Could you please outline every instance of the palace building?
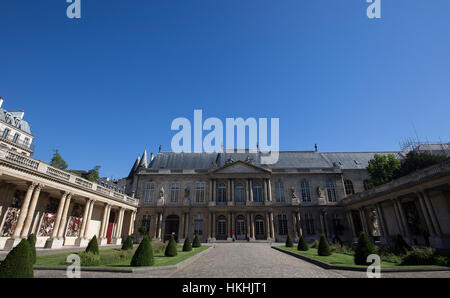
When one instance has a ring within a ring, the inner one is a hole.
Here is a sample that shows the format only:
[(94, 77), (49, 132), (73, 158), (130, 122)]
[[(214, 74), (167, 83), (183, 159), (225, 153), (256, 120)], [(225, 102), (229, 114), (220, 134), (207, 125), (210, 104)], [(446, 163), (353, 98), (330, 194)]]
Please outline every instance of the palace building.
[[(33, 150), (31, 143), (33, 139), (29, 125), (23, 118), (24, 112), (9, 112), (0, 108), (0, 177), (0, 249), (9, 250), (32, 233), (36, 236), (36, 247), (59, 248), (63, 246), (86, 246), (89, 240), (96, 234), (100, 245), (115, 244), (120, 244), (122, 238), (133, 234), (134, 223), (138, 202), (117, 189), (89, 181), (71, 173), (55, 168), (44, 162), (31, 157)], [(0, 99), (0, 106), (4, 100)]]
[[(370, 159), (374, 157), (375, 152), (349, 152), (327, 153), (317, 152), (317, 145), (315, 151), (280, 151), (278, 163), (271, 165), (260, 164), (260, 153), (251, 153), (247, 150), (237, 150), (232, 153), (181, 153), (161, 152), (148, 158), (146, 151), (135, 163), (128, 177), (122, 181), (127, 194), (139, 200), (135, 234), (142, 226), (153, 239), (167, 240), (172, 233), (180, 241), (195, 234), (204, 242), (229, 241), (285, 241), (288, 235), (295, 241), (302, 234), (307, 241), (317, 240), (322, 233), (331, 240), (337, 236), (344, 242), (350, 243), (356, 240), (360, 232), (364, 231), (381, 244), (390, 244), (400, 234), (411, 245), (429, 245), (439, 248), (450, 248), (450, 162), (417, 172), (382, 186), (371, 188), (366, 168)], [(376, 152), (380, 154), (394, 153), (400, 160), (406, 155), (402, 152)]]

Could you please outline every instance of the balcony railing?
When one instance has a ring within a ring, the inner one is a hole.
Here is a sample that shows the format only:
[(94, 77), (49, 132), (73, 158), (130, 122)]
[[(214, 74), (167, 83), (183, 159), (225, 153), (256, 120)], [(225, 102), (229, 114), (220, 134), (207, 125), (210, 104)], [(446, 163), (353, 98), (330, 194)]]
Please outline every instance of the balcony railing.
[(44, 162), (29, 157), (10, 150), (7, 151), (0, 149), (0, 159), (38, 172), (46, 175), (51, 176), (70, 183), (79, 188), (93, 191), (98, 194), (107, 198), (121, 201), (134, 206), (138, 206), (138, 200), (130, 197), (120, 192), (110, 189), (104, 187), (68, 172), (55, 168)]

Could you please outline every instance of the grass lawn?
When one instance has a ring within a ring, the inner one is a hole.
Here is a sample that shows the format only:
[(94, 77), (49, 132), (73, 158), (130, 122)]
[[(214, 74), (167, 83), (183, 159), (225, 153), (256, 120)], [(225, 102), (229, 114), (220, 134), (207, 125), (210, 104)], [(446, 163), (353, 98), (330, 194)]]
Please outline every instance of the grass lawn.
[[(130, 263), (133, 255), (138, 246), (139, 245), (134, 245), (133, 251), (123, 252), (120, 248), (100, 250), (101, 263), (97, 266), (89, 266), (92, 267), (130, 267)], [(182, 245), (178, 245), (178, 254), (174, 257), (164, 257), (164, 250), (154, 250), (154, 257), (155, 263), (152, 267), (175, 265), (180, 262), (185, 260), (210, 247), (205, 245), (198, 248), (193, 248), (192, 252), (182, 252)], [(36, 267), (68, 267), (65, 263), (66, 257), (73, 253), (64, 253), (60, 254), (37, 256)]]
[[(317, 249), (315, 248), (311, 248), (307, 251), (298, 251), (296, 247), (279, 246), (279, 248), (288, 251), (314, 259), (326, 263), (330, 265), (342, 266), (359, 267), (366, 267), (368, 266), (356, 265), (354, 263), (354, 259), (353, 255), (338, 253), (334, 252), (331, 256), (318, 256)], [(382, 261), (381, 264), (381, 268), (448, 268), (448, 267), (433, 265), (428, 265), (406, 266), (400, 266), (399, 264), (390, 262)]]

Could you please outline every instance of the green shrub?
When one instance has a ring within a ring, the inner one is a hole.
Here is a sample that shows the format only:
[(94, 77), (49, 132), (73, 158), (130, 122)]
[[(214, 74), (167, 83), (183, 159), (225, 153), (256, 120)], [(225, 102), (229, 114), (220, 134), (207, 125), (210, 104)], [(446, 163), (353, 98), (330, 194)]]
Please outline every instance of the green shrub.
[(143, 226), (139, 227), (138, 231), (142, 234), (146, 234), (147, 232), (147, 227), (146, 226)]
[(195, 234), (194, 241), (193, 239), (192, 247), (196, 248), (201, 247), (201, 244), (199, 239), (198, 234)]
[(342, 254), (353, 255), (354, 253), (354, 251), (349, 247), (345, 245), (337, 243), (330, 245), (330, 248), (332, 252), (340, 253)]
[(29, 242), (31, 251), (31, 257), (33, 265), (36, 263), (36, 249), (35, 247), (36, 239), (34, 235), (35, 234), (30, 234), (28, 237), (27, 241)]
[(151, 266), (154, 264), (154, 260), (153, 251), (150, 238), (146, 235), (145, 235), (142, 240), (131, 260), (130, 266), (134, 267), (143, 266)]
[(171, 235), (167, 246), (165, 252), (165, 256), (168, 257), (173, 257), (177, 255), (177, 245), (174, 239), (174, 237), (175, 236)]
[(450, 266), (450, 258), (440, 255), (435, 255), (435, 264), (439, 266)]
[(300, 236), (298, 243), (297, 250), (302, 251), (308, 251), (309, 249), (308, 245), (304, 239), (303, 236)]
[(314, 240), (312, 244), (311, 243), (311, 248), (318, 248), (319, 244), (319, 241), (318, 240)]
[(435, 251), (434, 249), (429, 247), (427, 248), (422, 249), (413, 247), (402, 259), (400, 265), (435, 265), (437, 262), (436, 258)]
[(155, 241), (154, 243), (153, 241), (151, 242), (153, 251), (155, 254), (163, 252), (165, 250), (166, 246), (163, 242), (159, 241)]
[(291, 239), (289, 235), (288, 234), (286, 241), (286, 247), (293, 247), (294, 245), (293, 246), (293, 241)]
[(318, 255), (321, 256), (328, 256), (332, 254), (327, 240), (325, 236), (325, 235), (322, 234), (320, 237), (320, 239), (318, 249)]
[(0, 265), (0, 278), (34, 278), (33, 263), (30, 245), (26, 239), (23, 239), (18, 245), (9, 252), (5, 259)]
[(100, 255), (93, 252), (79, 252), (78, 254), (80, 258), (80, 262), (81, 266), (96, 266), (100, 265)]
[(186, 237), (185, 242), (184, 240), (183, 251), (185, 252), (192, 251), (192, 245), (190, 241), (189, 237)]
[(358, 243), (356, 248), (355, 251), (354, 261), (356, 265), (368, 265), (367, 261), (367, 257), (372, 254), (376, 252), (374, 247), (367, 236), (364, 232), (363, 232), (362, 231), (358, 239)]
[(94, 254), (99, 254), (99, 249), (96, 235), (94, 235), (94, 236), (90, 241), (88, 244), (87, 248), (86, 248), (85, 252), (90, 252)]
[(132, 250), (133, 248), (133, 244), (130, 236), (128, 236), (126, 240), (123, 244), (122, 246), (122, 250)]
[(406, 254), (410, 249), (411, 251), (411, 247), (409, 246), (401, 235), (397, 235), (396, 239), (394, 241), (394, 250), (396, 254)]

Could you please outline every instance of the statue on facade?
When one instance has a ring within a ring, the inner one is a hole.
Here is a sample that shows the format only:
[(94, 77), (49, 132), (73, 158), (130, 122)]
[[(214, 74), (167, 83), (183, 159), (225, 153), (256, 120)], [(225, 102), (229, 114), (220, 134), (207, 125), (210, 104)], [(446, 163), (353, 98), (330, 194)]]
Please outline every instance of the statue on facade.
[(381, 236), (377, 213), (375, 209), (371, 209), (373, 210), (370, 210), (368, 215), (369, 223), (372, 234), (372, 236)]
[(184, 190), (184, 198), (183, 202), (185, 206), (189, 206), (190, 204), (190, 191), (189, 187), (186, 187)]
[(319, 198), (325, 198), (325, 193), (324, 189), (320, 186), (318, 186), (317, 189), (317, 194)]
[(299, 201), (295, 188), (293, 187), (290, 188), (291, 196), (292, 205), (298, 205), (299, 203)]
[(165, 204), (165, 191), (163, 187), (162, 186), (159, 192), (159, 197), (157, 201), (157, 206), (161, 206)]

